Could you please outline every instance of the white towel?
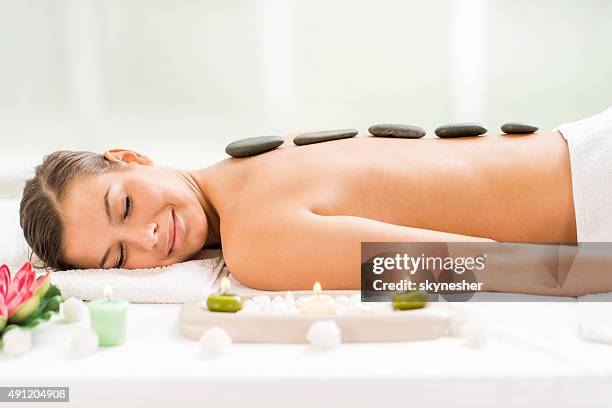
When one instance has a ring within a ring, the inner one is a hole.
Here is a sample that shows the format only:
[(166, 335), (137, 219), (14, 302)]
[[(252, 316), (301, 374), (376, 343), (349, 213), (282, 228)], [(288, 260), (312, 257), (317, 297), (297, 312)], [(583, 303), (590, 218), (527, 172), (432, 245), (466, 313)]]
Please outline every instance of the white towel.
[(594, 116), (562, 125), (557, 128), (566, 140), (568, 144), (571, 169), (573, 196), (576, 219), (577, 237), (579, 242), (612, 242), (612, 106), (605, 111)]
[[(288, 291), (280, 290), (282, 291), (271, 291), (255, 289), (244, 285), (232, 276), (225, 264), (222, 269), (217, 280), (214, 284), (211, 291), (218, 291), (220, 288), (220, 282), (222, 277), (228, 277), (230, 284), (230, 291), (240, 295), (250, 297), (260, 295), (266, 295), (271, 297), (278, 296), (285, 296)], [(337, 290), (324, 290), (325, 294), (337, 296), (342, 295), (349, 296), (355, 294), (361, 294), (360, 290), (344, 290), (341, 289)], [(305, 290), (291, 290), (292, 294), (296, 297), (303, 296), (310, 296), (314, 292), (310, 289)]]
[(603, 343), (612, 344), (612, 293), (600, 293), (602, 294), (587, 295), (578, 298), (578, 313), (579, 329), (580, 335), (584, 340)]
[(19, 222), (19, 209), (20, 199), (0, 199), (0, 264), (6, 264), (10, 269), (13, 274), (29, 259), (29, 248), (22, 231)]
[(221, 249), (205, 249), (196, 255), (197, 259), (162, 267), (143, 269), (87, 269), (60, 271), (52, 273), (52, 281), (61, 291), (64, 298), (73, 297), (85, 300), (90, 300), (102, 297), (104, 285), (108, 284), (112, 286), (114, 296), (121, 298), (133, 303), (181, 303), (205, 298), (212, 288), (224, 264)]

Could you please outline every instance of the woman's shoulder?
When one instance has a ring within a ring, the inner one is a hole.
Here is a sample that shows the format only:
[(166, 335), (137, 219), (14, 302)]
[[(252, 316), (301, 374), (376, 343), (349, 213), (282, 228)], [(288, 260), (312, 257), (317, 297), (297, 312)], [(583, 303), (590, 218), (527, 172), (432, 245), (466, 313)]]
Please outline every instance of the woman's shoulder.
[(303, 229), (300, 224), (303, 217), (300, 217), (300, 210), (287, 203), (277, 203), (272, 205), (260, 206), (245, 206), (238, 209), (232, 214), (221, 220), (221, 244), (225, 261), (229, 268), (239, 281), (244, 283), (242, 279), (247, 279), (253, 286), (256, 281), (250, 281), (248, 277), (260, 276), (266, 270), (273, 266), (276, 261), (276, 257), (270, 254), (275, 253), (274, 249), (283, 241), (295, 239), (295, 234)]

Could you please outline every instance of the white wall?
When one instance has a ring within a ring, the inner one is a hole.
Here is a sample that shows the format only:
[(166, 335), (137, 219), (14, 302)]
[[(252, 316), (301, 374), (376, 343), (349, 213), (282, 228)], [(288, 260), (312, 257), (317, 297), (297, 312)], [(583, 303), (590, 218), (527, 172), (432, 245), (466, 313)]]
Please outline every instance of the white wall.
[(612, 103), (612, 1), (602, 0), (307, 0), (0, 0), (0, 196), (19, 195), (19, 182), (45, 154), (59, 148), (99, 150), (113, 146), (138, 148), (163, 163), (190, 168), (201, 166), (224, 158), (223, 147), (233, 139), (258, 135), (340, 127), (357, 127), (364, 132), (371, 123), (387, 121), (414, 123), (431, 130), (441, 123), (458, 120), (481, 120), (494, 132), (505, 119), (530, 119), (548, 130), (560, 123), (600, 111)]

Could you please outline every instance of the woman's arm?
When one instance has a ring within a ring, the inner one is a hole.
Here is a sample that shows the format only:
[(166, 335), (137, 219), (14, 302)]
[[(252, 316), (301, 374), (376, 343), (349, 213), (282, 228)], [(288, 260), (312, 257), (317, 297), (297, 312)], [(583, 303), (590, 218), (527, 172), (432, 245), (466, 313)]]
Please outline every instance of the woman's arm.
[(322, 216), (305, 209), (285, 214), (276, 213), (267, 220), (259, 220), (257, 225), (250, 219), (248, 231), (243, 230), (233, 238), (224, 243), (224, 255), (230, 271), (242, 283), (248, 286), (265, 290), (311, 289), (314, 281), (320, 281), (325, 289), (356, 289), (360, 288), (361, 242), (496, 242), (489, 239), (397, 225), (355, 216)]

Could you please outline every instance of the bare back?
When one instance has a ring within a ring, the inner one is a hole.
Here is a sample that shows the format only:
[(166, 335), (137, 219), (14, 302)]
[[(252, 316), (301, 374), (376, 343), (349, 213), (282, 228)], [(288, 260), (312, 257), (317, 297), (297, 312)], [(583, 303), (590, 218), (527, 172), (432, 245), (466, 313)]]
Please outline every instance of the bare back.
[[(273, 228), (291, 220), (298, 211), (305, 211), (322, 216), (351, 216), (380, 221), (385, 223), (507, 242), (575, 242), (576, 234), (569, 159), (566, 143), (559, 133), (515, 136), (495, 135), (455, 139), (424, 138), (415, 140), (358, 136), (353, 138), (296, 147), (288, 137), (284, 145), (274, 151), (243, 159), (228, 159), (198, 172), (220, 217), (222, 245), (230, 241), (241, 241), (244, 247), (254, 240), (279, 239)], [(274, 220), (268, 229), (262, 228), (261, 219)], [(252, 225), (258, 225), (259, 235), (247, 234)]]
[(457, 139), (403, 139), (360, 137), (297, 147), (289, 140), (279, 149), (261, 155), (243, 159), (229, 159), (216, 165), (214, 175), (208, 178), (222, 199), (214, 203), (222, 221), (235, 217), (235, 212), (268, 212), (288, 206), (310, 209), (320, 215), (352, 215), (374, 219), (395, 224), (490, 238), (500, 241), (515, 242), (574, 242), (576, 238), (569, 159), (566, 145), (561, 135), (556, 133), (521, 136), (491, 136)]

